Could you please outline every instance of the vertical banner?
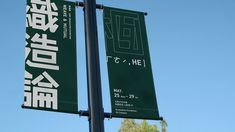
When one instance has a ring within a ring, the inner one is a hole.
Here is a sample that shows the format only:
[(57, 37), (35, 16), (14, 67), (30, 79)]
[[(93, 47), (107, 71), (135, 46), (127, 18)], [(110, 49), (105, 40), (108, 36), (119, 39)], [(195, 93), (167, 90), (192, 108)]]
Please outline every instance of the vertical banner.
[(131, 118), (146, 119), (159, 119), (159, 115), (156, 98), (154, 85), (152, 72), (150, 60), (149, 48), (148, 47), (147, 36), (144, 17), (144, 13), (140, 12), (119, 9), (107, 7), (104, 7), (104, 26), (105, 32), (106, 50), (108, 69), (110, 90), (112, 110), (112, 116), (117, 117)]
[(23, 107), (26, 108), (62, 112), (73, 113), (77, 113), (77, 80), (76, 57), (76, 46), (75, 7), (75, 3), (61, 0), (27, 0), (26, 21), (26, 45), (25, 52), (26, 50), (25, 61), (25, 75), (24, 98), (24, 102)]

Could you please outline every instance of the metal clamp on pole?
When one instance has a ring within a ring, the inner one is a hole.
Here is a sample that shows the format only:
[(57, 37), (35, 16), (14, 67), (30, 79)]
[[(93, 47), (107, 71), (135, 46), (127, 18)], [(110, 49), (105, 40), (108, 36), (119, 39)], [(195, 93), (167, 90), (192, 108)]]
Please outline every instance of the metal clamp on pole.
[[(77, 1), (75, 2), (77, 7), (84, 7), (84, 2), (81, 2)], [(96, 4), (96, 9), (104, 9), (104, 5), (100, 4)], [(144, 15), (147, 16), (149, 14), (146, 12), (144, 12)]]
[[(84, 7), (84, 2), (80, 2), (79, 1), (75, 2), (77, 7)], [(96, 4), (96, 8), (99, 9), (103, 9), (105, 7), (101, 4)]]
[(163, 117), (159, 117), (159, 120), (162, 121), (165, 119)]
[[(90, 116), (89, 113), (89, 111), (81, 110), (77, 113), (81, 116)], [(110, 119), (112, 118), (112, 114), (110, 113), (108, 113), (104, 112), (104, 117)]]

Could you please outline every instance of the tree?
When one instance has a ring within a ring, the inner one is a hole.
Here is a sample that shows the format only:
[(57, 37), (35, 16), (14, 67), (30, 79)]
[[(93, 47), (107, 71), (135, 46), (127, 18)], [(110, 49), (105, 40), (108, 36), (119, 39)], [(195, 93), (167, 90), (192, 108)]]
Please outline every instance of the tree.
[(121, 125), (121, 129), (120, 127), (119, 132), (161, 132), (157, 129), (157, 125), (153, 125), (147, 124), (149, 123), (145, 120), (143, 120), (140, 124), (135, 122), (135, 120), (131, 119), (124, 119)]
[(119, 132), (137, 132), (138, 128), (139, 125), (134, 121), (136, 120), (130, 119), (124, 119), (121, 125), (121, 129), (120, 127)]
[(157, 125), (149, 125), (146, 120), (142, 120), (144, 121), (139, 125), (139, 131), (137, 132), (159, 132), (157, 128)]
[(162, 120), (161, 123), (162, 132), (167, 132), (167, 127), (168, 125), (166, 121), (164, 120)]

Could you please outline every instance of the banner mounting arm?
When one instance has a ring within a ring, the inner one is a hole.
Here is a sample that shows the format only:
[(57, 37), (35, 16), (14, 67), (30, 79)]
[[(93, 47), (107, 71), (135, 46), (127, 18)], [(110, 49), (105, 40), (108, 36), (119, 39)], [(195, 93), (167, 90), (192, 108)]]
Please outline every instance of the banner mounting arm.
[[(75, 4), (77, 7), (84, 7), (84, 2), (82, 2), (76, 1)], [(104, 9), (104, 5), (102, 4), (96, 4), (96, 8), (99, 9), (103, 10)], [(146, 12), (144, 12), (144, 15), (147, 16), (149, 14)]]
[[(77, 7), (84, 7), (84, 2), (82, 2), (76, 1), (75, 3)], [(100, 4), (96, 4), (96, 8), (99, 9), (104, 9), (104, 5)]]

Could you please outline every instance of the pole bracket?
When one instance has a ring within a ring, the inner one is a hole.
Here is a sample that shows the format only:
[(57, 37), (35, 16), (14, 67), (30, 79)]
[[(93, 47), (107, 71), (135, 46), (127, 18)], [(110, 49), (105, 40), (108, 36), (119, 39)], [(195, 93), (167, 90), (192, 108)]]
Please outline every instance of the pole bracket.
[[(82, 2), (76, 1), (75, 4), (77, 7), (84, 7), (85, 6), (84, 2)], [(96, 4), (96, 9), (100, 9), (103, 10), (104, 9), (104, 5), (102, 4)], [(146, 12), (144, 12), (144, 15), (147, 16), (149, 14)]]
[[(89, 111), (81, 110), (77, 113), (81, 116), (85, 116), (89, 117), (90, 116)], [(110, 119), (112, 119), (112, 114), (110, 113), (104, 112), (104, 117)]]
[[(77, 7), (84, 7), (85, 5), (85, 3), (83, 2), (76, 1), (75, 4)], [(96, 8), (99, 9), (104, 9), (104, 5), (100, 4), (96, 4)]]

